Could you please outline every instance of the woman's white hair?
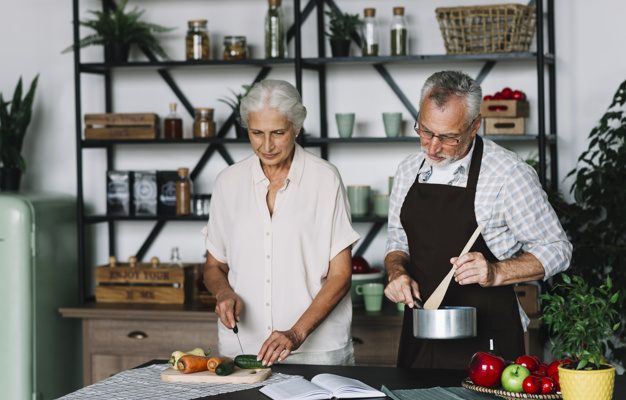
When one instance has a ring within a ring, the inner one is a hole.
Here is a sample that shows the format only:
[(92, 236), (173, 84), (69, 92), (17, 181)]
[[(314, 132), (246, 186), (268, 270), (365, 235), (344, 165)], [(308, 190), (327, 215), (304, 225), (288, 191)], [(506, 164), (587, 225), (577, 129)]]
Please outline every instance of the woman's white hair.
[(480, 85), (468, 75), (459, 71), (443, 71), (432, 74), (426, 81), (421, 92), (420, 106), (426, 98), (435, 101), (438, 107), (443, 107), (447, 102), (451, 96), (457, 96), (465, 99), (467, 112), (467, 124), (474, 120), (480, 114), (480, 105), (482, 101), (482, 91)]
[(257, 112), (263, 110), (266, 105), (277, 110), (289, 120), (294, 126), (297, 134), (301, 129), (307, 113), (306, 108), (302, 105), (301, 96), (294, 86), (287, 82), (282, 80), (266, 79), (255, 84), (241, 101), (239, 112), (242, 126), (248, 127), (248, 117), (250, 112)]

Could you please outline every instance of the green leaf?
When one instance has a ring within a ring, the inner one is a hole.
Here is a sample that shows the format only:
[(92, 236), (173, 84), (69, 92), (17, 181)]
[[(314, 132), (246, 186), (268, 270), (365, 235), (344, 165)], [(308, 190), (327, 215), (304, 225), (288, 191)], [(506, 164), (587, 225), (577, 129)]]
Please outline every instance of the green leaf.
[(562, 279), (566, 284), (570, 284), (571, 282), (571, 281), (570, 277), (566, 274), (562, 274)]

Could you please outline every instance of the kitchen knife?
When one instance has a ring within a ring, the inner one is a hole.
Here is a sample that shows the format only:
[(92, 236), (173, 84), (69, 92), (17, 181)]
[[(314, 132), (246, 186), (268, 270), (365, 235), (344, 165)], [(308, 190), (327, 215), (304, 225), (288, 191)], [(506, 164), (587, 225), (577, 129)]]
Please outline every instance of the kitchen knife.
[(244, 354), (244, 349), (243, 351), (242, 345), (240, 339), (238, 335), (238, 327), (236, 323), (233, 328), (234, 329), (232, 329), (236, 336), (240, 347), (241, 353), (242, 354)]

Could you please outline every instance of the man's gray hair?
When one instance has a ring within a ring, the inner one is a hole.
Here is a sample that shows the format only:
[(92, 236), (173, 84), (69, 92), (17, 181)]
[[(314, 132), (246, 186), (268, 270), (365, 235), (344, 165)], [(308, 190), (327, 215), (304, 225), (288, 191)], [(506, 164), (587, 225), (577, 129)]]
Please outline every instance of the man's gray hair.
[(473, 79), (465, 73), (458, 71), (443, 71), (432, 74), (425, 82), (421, 92), (420, 107), (426, 98), (435, 102), (438, 107), (443, 108), (452, 95), (464, 98), (466, 100), (467, 114), (467, 122), (468, 126), (480, 113), (480, 107), (482, 100), (482, 90), (479, 84)]
[(302, 104), (301, 96), (294, 86), (287, 82), (282, 80), (266, 79), (255, 84), (241, 101), (240, 110), (241, 123), (244, 127), (248, 127), (248, 117), (250, 112), (257, 112), (263, 110), (266, 105), (277, 110), (289, 120), (295, 127), (296, 133), (300, 131), (307, 114), (306, 108)]

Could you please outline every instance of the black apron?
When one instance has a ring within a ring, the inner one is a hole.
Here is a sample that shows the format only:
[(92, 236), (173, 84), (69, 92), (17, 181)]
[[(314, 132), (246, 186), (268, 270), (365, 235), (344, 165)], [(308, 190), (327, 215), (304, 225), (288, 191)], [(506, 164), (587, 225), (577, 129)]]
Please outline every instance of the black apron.
[[(400, 219), (407, 236), (410, 254), (408, 273), (418, 284), (422, 300), (427, 300), (451, 268), (450, 258), (458, 256), (477, 226), (474, 207), (476, 190), (483, 150), (483, 140), (477, 135), (466, 188), (447, 185), (419, 183), (419, 174), (407, 194), (401, 209)], [(477, 308), (477, 338), (445, 340), (414, 339), (412, 329), (412, 308), (405, 308), (397, 365), (401, 367), (419, 368), (466, 369), (474, 351), (489, 351), (489, 339), (493, 339), (496, 353), (509, 360), (513, 360), (524, 352), (523, 332), (516, 298), (512, 286), (484, 288), (477, 284), (460, 285), (452, 279), (441, 306), (472, 306)], [(470, 251), (482, 253), (489, 262), (497, 262), (497, 258), (493, 255), (480, 234)]]

